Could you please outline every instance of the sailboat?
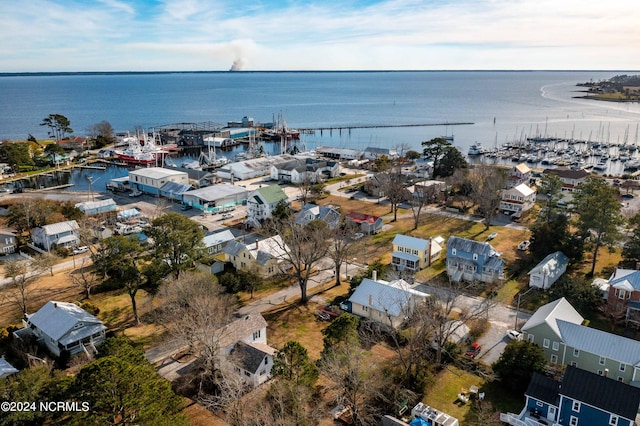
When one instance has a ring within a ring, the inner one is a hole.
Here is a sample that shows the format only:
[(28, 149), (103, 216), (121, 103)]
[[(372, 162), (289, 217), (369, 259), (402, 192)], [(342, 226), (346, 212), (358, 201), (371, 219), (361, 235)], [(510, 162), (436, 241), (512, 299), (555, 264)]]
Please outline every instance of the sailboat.
[(218, 157), (216, 151), (215, 146), (215, 142), (211, 141), (207, 142), (208, 149), (208, 153), (201, 152), (199, 160), (201, 164), (211, 168), (218, 168), (228, 164), (229, 160), (225, 156)]

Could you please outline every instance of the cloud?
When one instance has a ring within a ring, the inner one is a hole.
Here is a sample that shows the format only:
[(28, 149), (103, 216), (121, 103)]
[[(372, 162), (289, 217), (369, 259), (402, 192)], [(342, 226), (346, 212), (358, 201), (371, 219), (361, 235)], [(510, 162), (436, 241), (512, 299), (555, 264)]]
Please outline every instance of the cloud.
[(133, 63), (142, 70), (167, 70), (228, 69), (235, 61), (246, 69), (493, 69), (548, 69), (605, 68), (640, 69), (640, 31), (637, 8), (633, 0), (618, 0), (614, 2), (585, 2), (581, 0), (471, 0), (427, 1), (401, 0), (305, 1), (287, 2), (260, 0), (245, 4), (228, 0), (139, 0), (127, 2), (119, 0), (96, 0), (79, 3), (75, 0), (32, 0), (28, 2), (0, 2), (0, 13), (7, 18), (0, 29), (0, 71), (87, 70), (129, 70)]

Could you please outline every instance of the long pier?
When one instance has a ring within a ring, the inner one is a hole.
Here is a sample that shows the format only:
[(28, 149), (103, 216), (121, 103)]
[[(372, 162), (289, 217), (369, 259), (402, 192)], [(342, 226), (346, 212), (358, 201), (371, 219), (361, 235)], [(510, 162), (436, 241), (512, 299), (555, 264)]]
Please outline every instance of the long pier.
[(303, 133), (312, 134), (316, 131), (321, 131), (319, 132), (337, 130), (337, 131), (357, 129), (387, 128), (417, 127), (446, 126), (450, 126), (473, 125), (473, 122), (447, 122), (445, 123), (427, 123), (405, 124), (389, 124), (351, 125), (331, 126), (300, 128), (297, 129)]

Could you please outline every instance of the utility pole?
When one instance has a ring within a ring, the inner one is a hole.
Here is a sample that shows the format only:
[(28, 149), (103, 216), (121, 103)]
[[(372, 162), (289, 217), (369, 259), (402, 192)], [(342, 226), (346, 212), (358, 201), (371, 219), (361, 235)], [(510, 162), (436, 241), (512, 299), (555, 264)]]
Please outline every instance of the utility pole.
[(518, 331), (518, 319), (519, 311), (520, 307), (521, 297), (525, 295), (535, 288), (536, 287), (530, 287), (526, 292), (518, 294), (518, 299), (516, 312), (514, 330), (517, 331)]

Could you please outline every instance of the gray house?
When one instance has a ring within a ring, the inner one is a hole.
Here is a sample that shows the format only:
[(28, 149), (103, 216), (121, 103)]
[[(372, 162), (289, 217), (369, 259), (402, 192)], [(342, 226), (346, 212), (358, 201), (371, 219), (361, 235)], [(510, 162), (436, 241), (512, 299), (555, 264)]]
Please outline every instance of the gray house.
[(0, 231), (0, 253), (6, 254), (15, 253), (17, 246), (17, 236), (15, 231), (7, 228), (2, 228)]
[(567, 256), (560, 251), (558, 251), (548, 255), (529, 272), (529, 287), (534, 287), (546, 290), (562, 276), (566, 270), (569, 260)]
[(340, 213), (331, 207), (312, 204), (305, 204), (295, 218), (295, 221), (298, 225), (305, 226), (310, 222), (314, 220), (320, 220), (326, 223), (330, 229), (335, 229), (340, 223)]
[(477, 241), (451, 236), (447, 243), (447, 272), (451, 280), (455, 282), (464, 281), (480, 281), (486, 283), (491, 283), (496, 282), (504, 278), (503, 267), (504, 269), (504, 260), (499, 257), (500, 255), (489, 243)]
[(75, 220), (72, 220), (38, 227), (32, 230), (32, 240), (34, 244), (48, 251), (49, 251), (56, 246), (69, 247), (74, 247), (80, 243), (79, 235), (80, 237), (79, 226)]

